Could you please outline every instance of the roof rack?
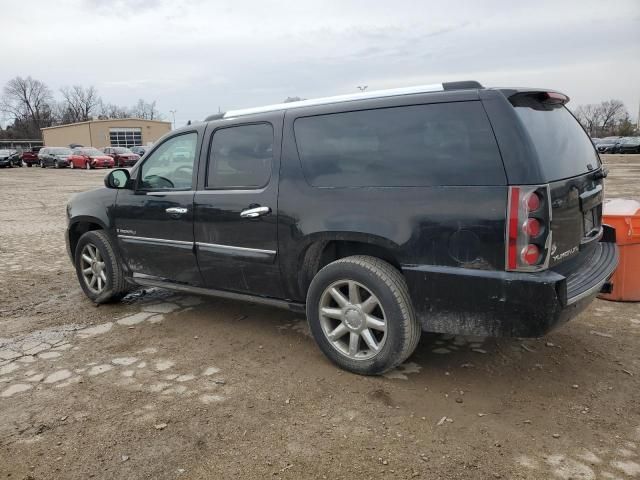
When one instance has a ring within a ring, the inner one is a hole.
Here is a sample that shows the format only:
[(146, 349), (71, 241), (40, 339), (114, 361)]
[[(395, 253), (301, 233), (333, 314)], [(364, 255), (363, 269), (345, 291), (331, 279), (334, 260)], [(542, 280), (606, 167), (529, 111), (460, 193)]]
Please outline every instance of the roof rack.
[(223, 118), (230, 118), (274, 111), (337, 103), (359, 100), (425, 93), (465, 89), (473, 89), (484, 88), (478, 81), (459, 81), (436, 84), (371, 91), (313, 99), (243, 109), (231, 110), (223, 114), (217, 114), (211, 115), (204, 120), (207, 121)]

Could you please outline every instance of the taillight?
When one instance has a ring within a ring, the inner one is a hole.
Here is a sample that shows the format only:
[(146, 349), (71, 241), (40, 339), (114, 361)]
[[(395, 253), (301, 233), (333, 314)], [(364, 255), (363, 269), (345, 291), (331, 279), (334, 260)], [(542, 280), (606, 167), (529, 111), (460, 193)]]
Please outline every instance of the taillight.
[(540, 186), (509, 186), (509, 197), (507, 213), (506, 252), (506, 270), (533, 271), (541, 270), (547, 267), (549, 255), (549, 247), (551, 243), (551, 232), (550, 228), (551, 214), (549, 199), (549, 188), (547, 184)]

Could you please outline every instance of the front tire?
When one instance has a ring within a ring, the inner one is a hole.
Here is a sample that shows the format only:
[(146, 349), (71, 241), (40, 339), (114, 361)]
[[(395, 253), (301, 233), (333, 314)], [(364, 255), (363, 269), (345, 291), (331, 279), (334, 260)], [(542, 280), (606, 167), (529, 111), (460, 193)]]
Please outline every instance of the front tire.
[(89, 162), (87, 161), (85, 165), (85, 169), (88, 170), (92, 169), (91, 168), (91, 166)]
[(387, 262), (374, 257), (359, 255), (337, 260), (322, 268), (313, 279), (309, 288), (306, 301), (307, 316), (311, 331), (320, 348), (328, 358), (343, 369), (362, 375), (379, 375), (403, 363), (415, 350), (421, 335), (421, 326), (414, 313), (405, 279), (399, 271)]
[(45, 165), (43, 160), (40, 160), (40, 166), (41, 168), (45, 168)]
[(95, 303), (100, 304), (119, 300), (127, 293), (128, 289), (121, 262), (107, 234), (101, 230), (88, 231), (80, 237), (74, 253), (74, 260), (77, 276), (85, 295)]

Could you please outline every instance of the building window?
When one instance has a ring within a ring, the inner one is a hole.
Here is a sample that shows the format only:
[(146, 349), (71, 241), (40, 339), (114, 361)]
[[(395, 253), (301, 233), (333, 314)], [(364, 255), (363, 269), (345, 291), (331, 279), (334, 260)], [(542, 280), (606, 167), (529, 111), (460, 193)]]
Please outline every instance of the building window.
[(141, 128), (131, 127), (125, 127), (121, 128), (109, 128), (110, 142), (110, 146), (115, 147), (130, 147), (140, 145), (142, 145), (142, 137)]

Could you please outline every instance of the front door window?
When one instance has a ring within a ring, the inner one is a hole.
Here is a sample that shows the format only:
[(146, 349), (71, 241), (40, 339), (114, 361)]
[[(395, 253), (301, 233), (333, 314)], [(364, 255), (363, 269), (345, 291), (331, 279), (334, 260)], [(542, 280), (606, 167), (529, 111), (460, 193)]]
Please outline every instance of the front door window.
[(148, 156), (141, 168), (138, 186), (138, 190), (191, 190), (193, 183), (193, 173), (194, 161), (196, 156), (197, 134), (193, 132), (173, 137), (162, 144)]

